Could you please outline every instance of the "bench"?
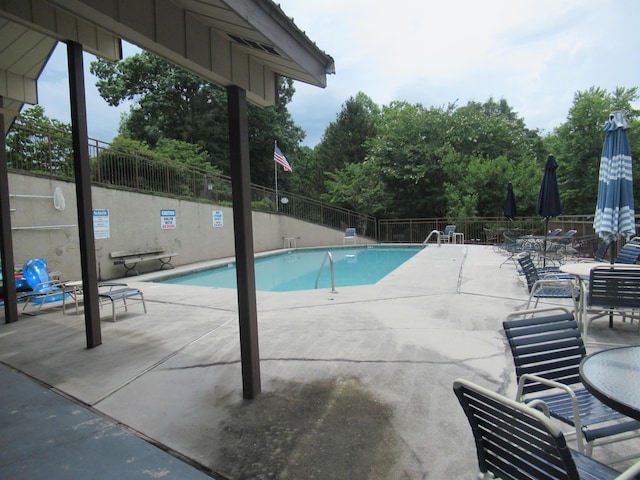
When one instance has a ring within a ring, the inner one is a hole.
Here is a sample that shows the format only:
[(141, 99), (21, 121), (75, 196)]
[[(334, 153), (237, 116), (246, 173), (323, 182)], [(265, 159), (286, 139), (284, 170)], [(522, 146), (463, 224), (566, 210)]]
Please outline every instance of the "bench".
[(160, 269), (162, 270), (166, 267), (169, 269), (174, 267), (170, 263), (173, 257), (179, 255), (178, 253), (169, 252), (164, 248), (150, 248), (145, 250), (125, 251), (110, 252), (110, 258), (114, 259), (113, 265), (122, 265), (126, 268), (125, 276), (134, 275), (138, 275), (139, 273), (136, 268), (139, 263), (156, 260), (160, 262)]
[[(112, 321), (116, 322), (116, 302), (122, 302), (122, 307), (127, 311), (129, 306), (136, 303), (142, 303), (145, 315), (147, 312), (144, 297), (142, 291), (136, 288), (126, 287), (122, 288), (112, 289), (109, 291), (99, 293), (100, 299), (105, 299), (110, 301), (112, 306)], [(133, 303), (127, 301), (128, 299), (133, 300)]]

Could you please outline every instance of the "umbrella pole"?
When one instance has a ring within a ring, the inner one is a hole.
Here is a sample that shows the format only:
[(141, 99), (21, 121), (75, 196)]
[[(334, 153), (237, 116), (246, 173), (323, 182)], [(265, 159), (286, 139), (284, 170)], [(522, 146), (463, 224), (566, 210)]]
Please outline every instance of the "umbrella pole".
[(548, 222), (549, 222), (548, 218), (549, 217), (545, 218), (545, 229), (543, 233), (544, 237), (543, 242), (543, 248), (542, 252), (543, 260), (543, 268), (546, 267), (546, 247), (548, 228)]
[[(613, 242), (613, 248), (611, 248), (610, 255), (610, 264), (613, 265), (614, 261), (614, 251), (617, 252), (617, 243), (618, 239), (616, 236)], [(609, 328), (613, 328), (613, 310), (609, 310)]]

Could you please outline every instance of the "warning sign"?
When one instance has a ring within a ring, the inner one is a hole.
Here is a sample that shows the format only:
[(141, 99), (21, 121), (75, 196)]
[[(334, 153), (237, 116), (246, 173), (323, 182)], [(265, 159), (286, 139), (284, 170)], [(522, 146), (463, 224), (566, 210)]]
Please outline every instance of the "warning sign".
[(160, 210), (161, 222), (161, 229), (163, 230), (176, 229), (176, 210)]

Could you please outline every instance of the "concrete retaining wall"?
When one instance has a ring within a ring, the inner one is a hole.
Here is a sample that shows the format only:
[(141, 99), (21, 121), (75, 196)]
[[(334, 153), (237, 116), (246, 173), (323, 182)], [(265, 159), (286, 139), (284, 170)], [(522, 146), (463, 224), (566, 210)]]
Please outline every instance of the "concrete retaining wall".
[[(92, 186), (93, 208), (108, 211), (108, 216), (94, 217), (96, 252), (99, 276), (103, 280), (121, 277), (124, 272), (123, 266), (114, 266), (108, 254), (115, 251), (144, 249), (159, 246), (180, 254), (171, 263), (177, 265), (235, 256), (232, 208)], [(30, 258), (46, 257), (49, 270), (60, 271), (64, 279), (79, 279), (81, 275), (75, 183), (16, 174), (9, 174), (11, 198), (14, 256), (17, 267)], [(275, 214), (253, 212), (254, 248), (256, 252), (279, 249), (290, 244), (299, 247), (342, 245), (344, 232)], [(65, 209), (56, 209), (52, 196), (59, 187), (64, 197)], [(157, 260), (138, 265), (139, 272), (157, 270), (160, 264)], [(360, 237), (357, 243), (372, 243)], [(175, 210), (175, 217), (167, 215)], [(214, 212), (221, 212), (216, 215), (214, 227)]]

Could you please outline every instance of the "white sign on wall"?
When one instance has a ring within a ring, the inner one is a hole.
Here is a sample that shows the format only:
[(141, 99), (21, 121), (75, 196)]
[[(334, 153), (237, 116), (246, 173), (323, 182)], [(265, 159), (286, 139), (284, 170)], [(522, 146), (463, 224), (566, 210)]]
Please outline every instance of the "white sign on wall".
[(161, 222), (161, 229), (163, 230), (176, 229), (176, 210), (160, 210)]
[(93, 219), (94, 239), (110, 239), (110, 226), (109, 209), (93, 209)]
[(216, 228), (223, 227), (223, 212), (221, 211), (213, 211), (212, 214), (213, 227)]

